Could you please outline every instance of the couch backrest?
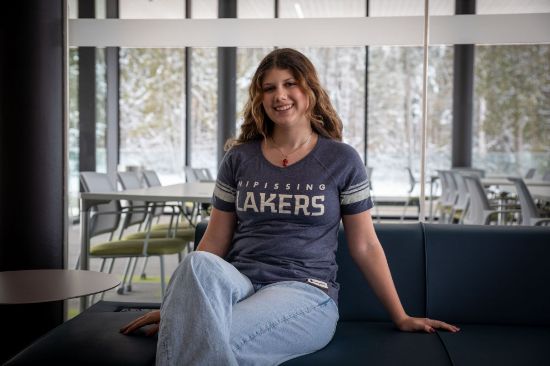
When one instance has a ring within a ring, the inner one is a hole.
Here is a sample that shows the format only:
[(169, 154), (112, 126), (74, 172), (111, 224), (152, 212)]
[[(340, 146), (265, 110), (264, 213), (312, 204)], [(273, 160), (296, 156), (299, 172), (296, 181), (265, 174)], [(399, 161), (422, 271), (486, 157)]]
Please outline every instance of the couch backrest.
[[(425, 316), (425, 273), (424, 248), (422, 228), (419, 224), (383, 224), (376, 226), (376, 231), (383, 246), (402, 302), (409, 314), (417, 316)], [(339, 233), (339, 248), (337, 254), (338, 271), (337, 280), (341, 286), (339, 294), (339, 306), (340, 320), (362, 320), (385, 321), (389, 320), (389, 316), (377, 299), (350, 256), (343, 229)], [(206, 227), (206, 223), (201, 223), (197, 226), (195, 243), (197, 244), (203, 234)]]
[[(424, 245), (422, 227), (418, 224), (377, 224), (375, 227), (377, 235), (384, 249), (396, 287), (404, 307), (410, 315), (419, 316), (425, 316), (426, 303), (425, 284), (425, 264)], [(350, 256), (343, 230), (339, 232), (339, 246), (337, 254), (338, 270), (337, 280), (340, 284), (339, 303), (340, 320), (359, 320), (386, 321), (390, 320), (389, 316), (374, 294), (364, 277)]]
[[(426, 316), (454, 323), (550, 325), (550, 228), (427, 224), (410, 224), (380, 224), (375, 226), (378, 237), (384, 249), (398, 293), (405, 309), (410, 315), (422, 317)], [(339, 233), (339, 246), (337, 254), (338, 272), (337, 280), (340, 284), (339, 307), (341, 321), (352, 320), (387, 321), (389, 316), (374, 294), (349, 254), (343, 229)], [(206, 225), (202, 224), (197, 227), (197, 237), (202, 237)]]
[(427, 313), (429, 317), (444, 319), (450, 322), (465, 323), (541, 325), (550, 325), (550, 229), (542, 227), (521, 227), (437, 225), (429, 224), (425, 226), (426, 244), (426, 255), (428, 263), (427, 276)]

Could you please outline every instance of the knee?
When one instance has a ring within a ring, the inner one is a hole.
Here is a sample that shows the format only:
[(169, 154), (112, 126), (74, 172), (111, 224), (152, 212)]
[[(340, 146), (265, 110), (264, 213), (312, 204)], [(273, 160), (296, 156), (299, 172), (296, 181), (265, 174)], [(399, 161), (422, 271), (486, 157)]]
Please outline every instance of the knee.
[(214, 263), (221, 259), (220, 257), (216, 255), (209, 252), (203, 251), (193, 251), (185, 256), (184, 260), (181, 262), (194, 266), (201, 265), (205, 263)]
[(218, 262), (223, 259), (214, 254), (208, 252), (202, 251), (195, 251), (186, 255), (180, 264), (178, 269), (181, 274), (190, 272), (194, 274), (206, 271), (211, 272), (213, 268), (215, 268), (220, 265)]

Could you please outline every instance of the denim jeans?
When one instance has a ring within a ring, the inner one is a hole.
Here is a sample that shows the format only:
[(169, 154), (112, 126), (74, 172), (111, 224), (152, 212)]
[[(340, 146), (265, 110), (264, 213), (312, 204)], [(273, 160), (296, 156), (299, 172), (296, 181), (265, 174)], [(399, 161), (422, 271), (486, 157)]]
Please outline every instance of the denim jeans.
[(333, 300), (323, 291), (306, 283), (295, 281), (285, 281), (264, 286), (255, 285), (232, 265), (216, 255), (205, 252), (193, 252), (185, 257), (172, 276), (161, 307), (161, 321), (157, 349), (156, 365), (207, 365), (211, 366), (240, 365), (277, 365), (285, 361), (323, 348), (332, 339), (338, 318), (338, 309)]

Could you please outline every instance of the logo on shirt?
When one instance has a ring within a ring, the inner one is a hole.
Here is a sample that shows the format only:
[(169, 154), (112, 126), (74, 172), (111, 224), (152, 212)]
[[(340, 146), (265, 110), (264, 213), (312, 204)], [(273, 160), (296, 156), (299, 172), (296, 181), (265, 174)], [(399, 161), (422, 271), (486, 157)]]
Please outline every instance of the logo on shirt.
[[(325, 212), (325, 196), (317, 194), (314, 192), (323, 191), (327, 188), (324, 184), (312, 185), (314, 184), (292, 184), (288, 183), (284, 184), (253, 181), (239, 181), (236, 196), (236, 208), (238, 211), (263, 213), (267, 212), (292, 215), (317, 216), (322, 216)], [(260, 192), (264, 190), (269, 192)]]

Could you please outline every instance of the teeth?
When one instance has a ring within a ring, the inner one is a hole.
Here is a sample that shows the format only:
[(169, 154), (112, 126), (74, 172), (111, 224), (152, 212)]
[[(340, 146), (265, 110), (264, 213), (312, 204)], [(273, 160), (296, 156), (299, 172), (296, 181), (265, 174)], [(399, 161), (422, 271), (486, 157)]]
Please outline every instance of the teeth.
[(285, 105), (287, 106), (282, 106), (274, 108), (278, 111), (284, 111), (289, 109), (293, 106), (291, 105)]

